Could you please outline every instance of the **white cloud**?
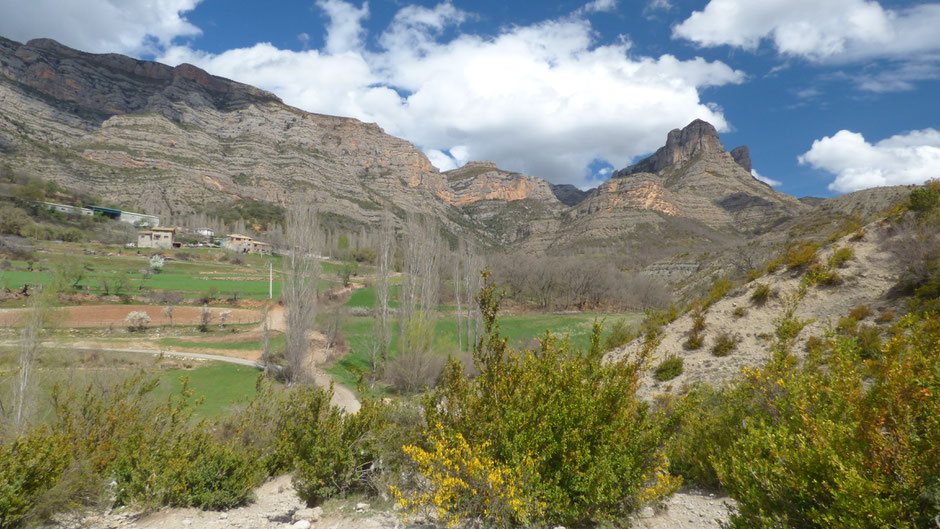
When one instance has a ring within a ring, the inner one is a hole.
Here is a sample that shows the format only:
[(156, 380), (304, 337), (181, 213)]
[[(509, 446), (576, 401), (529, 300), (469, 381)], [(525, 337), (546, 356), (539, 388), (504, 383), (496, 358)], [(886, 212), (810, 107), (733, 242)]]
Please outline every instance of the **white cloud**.
[(909, 60), (940, 50), (940, 4), (923, 4), (897, 10), (885, 9), (877, 1), (867, 0), (710, 0), (702, 11), (697, 11), (674, 28), (673, 36), (690, 40), (702, 46), (728, 45), (754, 51), (764, 39), (769, 40), (779, 53), (815, 61), (849, 62), (880, 58)]
[(777, 187), (782, 185), (782, 182), (759, 174), (756, 170), (752, 169), (751, 173), (754, 178), (772, 187)]
[(833, 136), (814, 141), (811, 149), (798, 158), (799, 162), (835, 174), (837, 178), (828, 186), (831, 191), (848, 192), (873, 187), (895, 185), (920, 184), (928, 180), (940, 177), (940, 131), (929, 128), (893, 136), (873, 144), (866, 141), (862, 134), (841, 129)]
[(609, 12), (615, 11), (617, 7), (617, 0), (593, 0), (582, 7), (575, 13), (586, 13)]
[[(160, 60), (173, 64), (189, 62), (216, 74), (252, 84), (276, 93), (288, 103), (313, 112), (350, 116), (381, 125), (386, 131), (416, 143), (441, 170), (463, 165), (467, 160), (492, 159), (505, 168), (583, 186), (591, 176), (588, 166), (596, 159), (622, 168), (635, 157), (659, 148), (666, 132), (701, 117), (722, 130), (729, 128), (719, 108), (700, 100), (700, 88), (742, 82), (745, 76), (722, 63), (702, 59), (680, 60), (668, 54), (657, 58), (632, 55), (629, 41), (600, 46), (591, 24), (578, 16), (526, 26), (513, 26), (492, 37), (463, 33), (442, 41), (444, 32), (473, 17), (447, 2), (432, 8), (409, 6), (401, 9), (378, 39), (382, 49), (372, 52), (340, 45), (322, 50), (291, 51), (279, 49), (267, 43), (214, 55), (182, 46), (170, 48)], [(364, 34), (332, 16), (328, 35), (337, 34), (336, 24), (360, 40)], [(350, 8), (366, 16), (365, 6)]]
[(25, 41), (40, 37), (52, 38), (64, 44), (84, 51), (99, 52), (115, 52), (135, 55), (155, 53), (172, 42), (174, 38), (198, 35), (201, 31), (185, 19), (184, 14), (194, 9), (201, 0), (81, 0), (0, 0), (0, 35), (19, 41)]
[(316, 5), (324, 11), (330, 20), (327, 33), (325, 50), (332, 54), (337, 54), (352, 50), (358, 50), (362, 48), (365, 32), (362, 26), (363, 19), (367, 18), (369, 11), (367, 2), (358, 8), (351, 4), (340, 0), (317, 0)]

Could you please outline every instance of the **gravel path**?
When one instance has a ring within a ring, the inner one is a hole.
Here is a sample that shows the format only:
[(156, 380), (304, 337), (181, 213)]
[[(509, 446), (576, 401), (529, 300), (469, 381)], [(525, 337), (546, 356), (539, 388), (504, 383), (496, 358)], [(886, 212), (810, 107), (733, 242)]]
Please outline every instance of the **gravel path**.
[[(370, 506), (350, 500), (329, 503), (325, 509), (317, 510), (306, 509), (294, 492), (289, 476), (281, 476), (262, 485), (255, 492), (256, 500), (252, 504), (224, 512), (202, 511), (195, 509), (163, 509), (154, 513), (144, 514), (130, 510), (118, 510), (113, 512), (63, 516), (49, 527), (59, 529), (221, 529), (235, 528), (258, 529), (412, 529), (436, 527), (432, 524), (419, 520), (405, 522), (393, 512), (372, 510)], [(696, 491), (681, 491), (667, 500), (665, 509), (648, 517), (638, 517), (633, 520), (633, 527), (648, 529), (717, 529), (728, 517), (728, 508), (734, 500)]]

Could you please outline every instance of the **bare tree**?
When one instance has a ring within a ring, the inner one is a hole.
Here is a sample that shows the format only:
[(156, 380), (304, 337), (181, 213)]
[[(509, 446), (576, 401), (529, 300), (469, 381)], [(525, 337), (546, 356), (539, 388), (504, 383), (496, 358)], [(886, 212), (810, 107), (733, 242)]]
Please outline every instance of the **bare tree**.
[(308, 332), (312, 329), (316, 313), (320, 265), (318, 252), (321, 238), (316, 209), (310, 205), (295, 205), (289, 209), (287, 216), (286, 240), (289, 254), (283, 259), (284, 275), (282, 292), (286, 311), (286, 336), (287, 378), (292, 383), (309, 382), (310, 378), (306, 370), (308, 359)]
[(30, 297), (20, 336), (19, 359), (19, 369), (14, 390), (13, 415), (13, 423), (16, 431), (20, 431), (25, 427), (29, 410), (33, 366), (42, 344), (42, 329), (48, 312), (47, 308), (50, 292), (43, 293), (43, 287), (39, 286)]
[(169, 320), (169, 326), (173, 328), (173, 321), (174, 305), (169, 305), (164, 308), (162, 312), (163, 316)]
[(387, 362), (389, 339), (389, 278), (391, 267), (393, 240), (394, 235), (390, 214), (386, 209), (382, 216), (379, 232), (378, 250), (377, 259), (378, 275), (375, 288), (375, 336), (371, 349), (371, 376), (370, 387), (374, 387), (375, 382), (382, 368)]
[(269, 377), (272, 366), (272, 360), (269, 325), (269, 313), (270, 307), (266, 304), (263, 311), (261, 344), (262, 348), (262, 364), (264, 375)]

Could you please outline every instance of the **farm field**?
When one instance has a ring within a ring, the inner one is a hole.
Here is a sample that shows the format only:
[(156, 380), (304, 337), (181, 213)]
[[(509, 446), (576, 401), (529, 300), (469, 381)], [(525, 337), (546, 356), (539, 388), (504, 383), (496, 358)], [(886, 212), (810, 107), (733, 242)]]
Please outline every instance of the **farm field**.
[[(233, 406), (247, 404), (255, 394), (255, 383), (260, 370), (256, 368), (219, 362), (202, 361), (169, 357), (158, 358), (150, 356), (104, 351), (81, 351), (50, 348), (43, 350), (37, 360), (34, 372), (35, 389), (30, 397), (35, 412), (46, 421), (53, 411), (50, 396), (56, 385), (80, 393), (87, 387), (108, 387), (123, 379), (143, 372), (158, 379), (158, 384), (150, 396), (157, 402), (165, 402), (170, 395), (179, 395), (182, 388), (181, 377), (188, 377), (193, 396), (189, 400), (195, 407), (193, 415), (194, 419), (221, 417), (231, 412)], [(0, 347), (0, 381), (0, 401), (9, 402), (12, 397), (14, 376), (10, 376), (16, 368), (17, 351), (10, 347)]]

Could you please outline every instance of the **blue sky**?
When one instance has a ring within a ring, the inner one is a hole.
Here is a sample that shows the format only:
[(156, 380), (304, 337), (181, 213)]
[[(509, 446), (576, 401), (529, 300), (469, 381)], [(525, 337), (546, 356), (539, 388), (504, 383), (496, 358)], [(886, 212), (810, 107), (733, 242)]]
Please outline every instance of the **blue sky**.
[(386, 131), (414, 142), (443, 170), (474, 159), (493, 159), (502, 167), (586, 188), (662, 145), (667, 132), (700, 117), (717, 125), (727, 148), (748, 144), (756, 171), (780, 190), (798, 196), (828, 196), (876, 185), (917, 183), (940, 175), (940, 3), (861, 0), (610, 0), (547, 2), (482, 1), (328, 0), (253, 2), (219, 0), (34, 0), (25, 6), (17, 0), (0, 0), (0, 35), (22, 41), (49, 36), (76, 48), (98, 52), (117, 52), (174, 64), (189, 62), (215, 73), (273, 91), (288, 103), (315, 112), (349, 116), (380, 124)]

